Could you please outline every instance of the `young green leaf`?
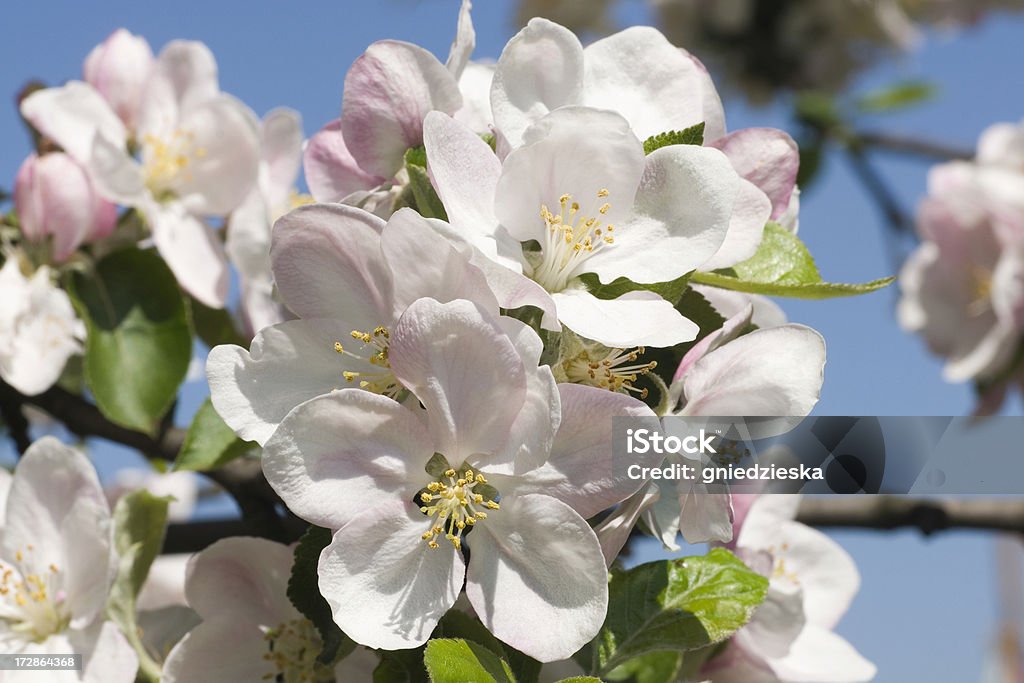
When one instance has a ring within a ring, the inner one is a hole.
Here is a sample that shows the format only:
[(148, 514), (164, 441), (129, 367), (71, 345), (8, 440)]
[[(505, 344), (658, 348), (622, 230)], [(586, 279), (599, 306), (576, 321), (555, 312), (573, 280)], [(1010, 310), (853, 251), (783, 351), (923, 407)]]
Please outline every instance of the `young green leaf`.
[(675, 304), (686, 290), (690, 274), (685, 275), (675, 280), (669, 282), (649, 284), (637, 284), (624, 277), (620, 277), (607, 284), (601, 284), (597, 276), (591, 273), (585, 273), (579, 278), (590, 293), (600, 299), (614, 299), (628, 292), (641, 290), (652, 291), (671, 303)]
[(192, 350), (192, 337), (185, 304), (173, 274), (155, 251), (131, 248), (115, 252), (101, 260), (92, 273), (75, 273), (70, 281), (69, 292), (79, 317), (85, 322), (87, 333), (85, 348), (85, 378), (100, 410), (108, 419), (124, 427), (154, 434), (159, 421), (170, 407), (187, 372)]
[(654, 151), (666, 146), (687, 144), (688, 145), (703, 145), (704, 137), (705, 122), (701, 122), (682, 130), (675, 130), (663, 132), (652, 136), (645, 140), (643, 144), (645, 154), (650, 154)]
[(592, 672), (605, 675), (635, 657), (658, 651), (689, 651), (722, 641), (746, 623), (755, 609), (765, 598), (768, 585), (767, 579), (752, 571), (727, 550), (715, 547), (706, 556), (647, 563), (625, 572), (613, 574), (609, 587), (609, 608), (605, 623), (593, 642)]
[(673, 683), (680, 679), (679, 674), (684, 656), (683, 653), (670, 651), (658, 651), (645, 654), (628, 660), (605, 676), (607, 680), (612, 682), (625, 681), (632, 683)]
[(916, 80), (896, 84), (871, 91), (858, 99), (856, 104), (859, 110), (866, 113), (879, 113), (908, 108), (925, 102), (934, 98), (937, 90), (934, 84), (923, 81)]
[(409, 186), (412, 192), (416, 210), (424, 217), (447, 220), (446, 211), (440, 199), (436, 193), (430, 181), (426, 165), (426, 155), (423, 147), (408, 149), (405, 155), (405, 167), (409, 177)]
[(235, 434), (224, 422), (216, 412), (209, 398), (199, 408), (190, 426), (181, 449), (174, 463), (174, 470), (205, 471), (220, 467), (255, 447), (254, 443), (241, 440)]
[(541, 663), (498, 640), (487, 629), (477, 618), (457, 610), (450, 610), (440, 621), (431, 637), (448, 639), (459, 638), (477, 643), (502, 656), (507, 662), (517, 683), (537, 683), (541, 670)]
[(427, 643), (424, 662), (432, 683), (517, 683), (507, 663), (496, 654), (483, 646), (471, 641), (460, 639), (434, 639)]
[(300, 539), (295, 549), (293, 566), (287, 589), (287, 596), (297, 610), (307, 618), (317, 630), (323, 646), (317, 660), (325, 665), (337, 660), (339, 656), (345, 653), (344, 649), (350, 649), (355, 645), (343, 633), (334, 621), (331, 608), (319, 591), (317, 568), (321, 552), (332, 540), (331, 530), (311, 525)]

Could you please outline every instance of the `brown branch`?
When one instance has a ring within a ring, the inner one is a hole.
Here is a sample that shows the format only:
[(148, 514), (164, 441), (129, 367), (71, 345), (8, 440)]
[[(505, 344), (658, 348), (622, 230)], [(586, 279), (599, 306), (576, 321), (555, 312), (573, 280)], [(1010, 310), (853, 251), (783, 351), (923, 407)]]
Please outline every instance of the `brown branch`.
[(952, 529), (967, 529), (1024, 534), (1024, 498), (994, 498), (980, 499), (970, 498), (924, 499), (899, 496), (857, 496), (853, 497), (805, 497), (801, 502), (797, 520), (816, 527), (892, 530), (902, 528), (915, 528), (925, 535)]
[(885, 151), (912, 155), (940, 161), (963, 160), (971, 160), (974, 156), (973, 150), (950, 146), (943, 143), (877, 131), (861, 131), (854, 133), (854, 137), (865, 147)]

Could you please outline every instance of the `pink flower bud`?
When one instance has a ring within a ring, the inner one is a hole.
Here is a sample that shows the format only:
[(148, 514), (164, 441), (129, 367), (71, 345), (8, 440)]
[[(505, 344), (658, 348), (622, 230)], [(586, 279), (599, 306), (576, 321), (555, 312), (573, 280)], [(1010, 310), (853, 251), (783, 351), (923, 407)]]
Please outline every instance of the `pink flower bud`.
[(82, 243), (94, 241), (108, 236), (114, 229), (117, 217), (116, 206), (98, 195), (84, 168), (64, 153), (51, 153), (40, 157), (33, 153), (22, 164), (15, 179), (14, 200), (23, 235), (29, 242), (40, 242), (52, 236), (54, 260), (64, 262)]
[(117, 29), (102, 43), (94, 48), (86, 58), (83, 69), (85, 80), (101, 93), (128, 128), (134, 128), (142, 92), (149, 78), (154, 62), (154, 57), (148, 42), (143, 38), (132, 34), (124, 29)]

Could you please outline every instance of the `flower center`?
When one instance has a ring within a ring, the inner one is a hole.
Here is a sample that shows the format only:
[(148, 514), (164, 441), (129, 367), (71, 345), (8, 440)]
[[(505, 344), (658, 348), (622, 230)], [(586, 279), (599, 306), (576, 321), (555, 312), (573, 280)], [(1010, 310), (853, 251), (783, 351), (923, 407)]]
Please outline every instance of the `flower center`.
[(460, 474), (454, 469), (449, 469), (444, 472), (443, 477), (427, 485), (425, 489), (418, 494), (418, 498), (422, 505), (419, 510), (432, 519), (431, 528), (421, 536), (431, 549), (439, 547), (436, 539), (443, 533), (456, 549), (461, 549), (462, 536), (467, 527), (471, 527), (488, 516), (487, 510), (499, 510), (499, 504), (489, 495), (477, 490), (487, 486), (487, 481), (484, 476), (467, 468)]
[(361, 355), (347, 351), (339, 340), (334, 343), (334, 350), (338, 353), (363, 361), (380, 368), (380, 372), (367, 372), (345, 371), (341, 374), (347, 383), (353, 384), (357, 382), (360, 388), (396, 399), (404, 389), (391, 370), (389, 360), (389, 330), (381, 325), (370, 332), (353, 330), (350, 334), (353, 339), (362, 343), (362, 351), (369, 355)]
[[(558, 292), (564, 290), (570, 281), (583, 272), (582, 267), (586, 260), (601, 249), (614, 243), (614, 226), (603, 223), (603, 218), (610, 208), (610, 203), (603, 202), (593, 216), (581, 210), (580, 205), (567, 193), (559, 198), (560, 214), (553, 214), (545, 204), (541, 208), (541, 216), (547, 228), (545, 240), (541, 247), (540, 261), (533, 269), (532, 278), (550, 292)], [(607, 199), (609, 192), (606, 188), (596, 193), (599, 200)]]
[(615, 348), (593, 347), (582, 350), (576, 355), (562, 362), (562, 369), (569, 382), (593, 386), (616, 392), (637, 394), (642, 400), (648, 396), (648, 389), (633, 386), (639, 376), (647, 374), (658, 366), (656, 361), (641, 363), (636, 362), (645, 351), (644, 347), (628, 350)]
[(267, 651), (263, 655), (263, 659), (272, 664), (276, 670), (262, 676), (262, 680), (272, 680), (278, 683), (333, 683), (335, 679), (332, 667), (318, 662), (317, 658), (322, 646), (321, 640), (312, 624), (306, 619), (301, 618), (286, 622), (265, 631), (264, 638), (267, 643)]
[(970, 300), (967, 307), (968, 314), (974, 318), (988, 312), (991, 308), (992, 282), (993, 274), (989, 269), (979, 266), (972, 266), (969, 274)]
[(178, 180), (190, 181), (192, 176), (188, 168), (193, 160), (205, 157), (207, 153), (206, 148), (195, 145), (193, 133), (177, 129), (164, 139), (148, 133), (143, 138), (143, 170), (146, 185), (156, 198), (161, 199), (172, 193)]
[(15, 553), (15, 564), (0, 561), (0, 618), (7, 622), (9, 630), (32, 642), (42, 642), (52, 635), (64, 631), (68, 626), (71, 617), (63, 588), (63, 578), (59, 569), (55, 564), (51, 564), (43, 571), (34, 571), (31, 559), (34, 549), (31, 544)]

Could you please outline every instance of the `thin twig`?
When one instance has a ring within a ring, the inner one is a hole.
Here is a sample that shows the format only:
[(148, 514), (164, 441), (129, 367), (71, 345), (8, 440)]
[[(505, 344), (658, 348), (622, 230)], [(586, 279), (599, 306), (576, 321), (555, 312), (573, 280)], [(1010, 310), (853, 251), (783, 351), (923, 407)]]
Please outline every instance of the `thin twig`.
[(915, 528), (925, 535), (952, 529), (967, 529), (1024, 534), (1024, 499), (989, 498), (985, 499), (968, 498), (932, 499), (911, 498), (900, 496), (853, 496), (849, 497), (805, 497), (801, 502), (797, 519), (806, 524), (817, 527), (889, 530), (904, 528)]
[(951, 146), (939, 142), (877, 131), (858, 131), (853, 136), (865, 147), (890, 152), (913, 155), (939, 161), (970, 160), (975, 156), (973, 150)]

